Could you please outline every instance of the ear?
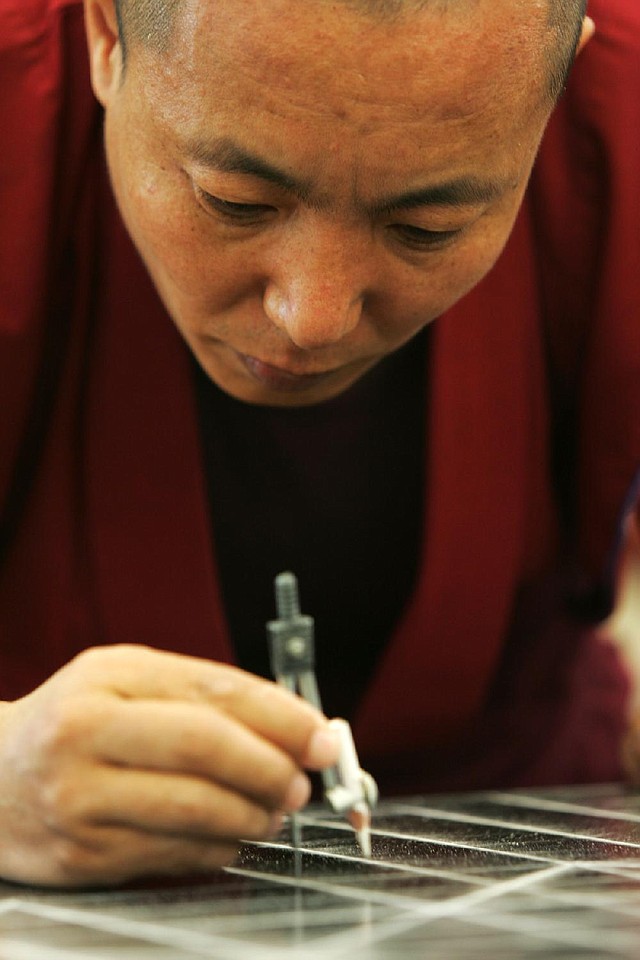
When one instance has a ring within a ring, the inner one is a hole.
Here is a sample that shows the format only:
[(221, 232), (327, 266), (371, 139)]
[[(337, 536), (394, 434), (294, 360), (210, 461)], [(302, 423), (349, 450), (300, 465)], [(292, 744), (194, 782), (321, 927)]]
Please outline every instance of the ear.
[(122, 48), (114, 0), (84, 0), (85, 22), (88, 47), (92, 88), (98, 100), (105, 106), (120, 86), (122, 77)]
[(581, 34), (577, 48), (576, 56), (582, 51), (594, 34), (596, 30), (595, 24), (591, 17), (586, 16), (583, 21)]

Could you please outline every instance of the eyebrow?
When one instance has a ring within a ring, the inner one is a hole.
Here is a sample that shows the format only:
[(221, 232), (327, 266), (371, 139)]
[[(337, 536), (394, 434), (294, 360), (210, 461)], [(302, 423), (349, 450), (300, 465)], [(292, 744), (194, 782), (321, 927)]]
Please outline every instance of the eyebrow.
[(274, 184), (304, 199), (308, 198), (311, 192), (311, 184), (296, 178), (258, 156), (246, 150), (227, 137), (208, 143), (197, 142), (189, 147), (187, 152), (191, 159), (198, 164), (222, 172), (254, 176)]
[[(509, 186), (508, 179), (487, 180), (469, 176), (464, 176), (440, 183), (384, 198), (367, 207), (368, 211), (376, 215), (383, 215), (420, 207), (443, 206), (458, 208), (488, 204), (501, 195)], [(198, 164), (224, 173), (241, 174), (257, 177), (296, 195), (301, 200), (308, 201), (312, 194), (312, 183), (295, 177), (241, 146), (229, 138), (221, 138), (209, 143), (197, 142), (188, 147), (187, 153), (192, 160)]]
[(485, 205), (498, 198), (509, 187), (509, 181), (505, 179), (487, 180), (465, 176), (386, 198), (373, 204), (373, 213), (386, 214), (426, 206), (445, 206), (458, 208), (463, 207)]

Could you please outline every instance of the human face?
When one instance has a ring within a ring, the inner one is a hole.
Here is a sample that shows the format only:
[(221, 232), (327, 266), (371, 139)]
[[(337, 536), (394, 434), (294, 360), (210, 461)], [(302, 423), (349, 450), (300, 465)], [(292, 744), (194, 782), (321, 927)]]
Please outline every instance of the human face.
[(222, 389), (242, 400), (259, 404), (293, 406), (316, 403), (337, 395), (464, 295), (494, 264), (513, 226), (547, 115), (544, 69), (544, 18), (539, 0), (478, 0), (443, 14), (436, 5), (393, 19), (378, 19), (339, 2), (285, 0), (186, 0), (169, 53), (160, 55), (136, 44), (120, 84), (116, 42), (105, 59), (91, 42), (94, 85), (106, 108), (106, 146), (114, 191), (126, 225), (173, 320), (205, 371)]

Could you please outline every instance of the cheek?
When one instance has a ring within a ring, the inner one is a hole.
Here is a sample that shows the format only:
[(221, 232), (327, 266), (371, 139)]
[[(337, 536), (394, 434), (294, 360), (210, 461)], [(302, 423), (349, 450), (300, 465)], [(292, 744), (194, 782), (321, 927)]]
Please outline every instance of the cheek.
[(198, 228), (197, 219), (187, 208), (182, 190), (176, 189), (158, 189), (154, 183), (148, 183), (128, 195), (126, 215), (129, 229), (137, 246), (147, 262), (161, 268), (176, 284), (191, 287), (203, 273), (204, 265), (215, 261), (219, 252), (208, 247)]
[(394, 298), (385, 305), (382, 322), (389, 338), (406, 340), (422, 327), (444, 313), (476, 286), (491, 269), (498, 258), (510, 233), (512, 220), (507, 219), (490, 225), (474, 232), (473, 236), (456, 246), (444, 251), (435, 258), (426, 262), (421, 270), (416, 270), (400, 284), (395, 283)]
[(201, 224), (192, 194), (181, 173), (171, 170), (160, 162), (142, 161), (121, 147), (120, 138), (112, 137), (107, 143), (107, 154), (115, 197), (129, 234), (154, 279), (164, 287), (170, 284), (187, 292), (193, 290), (207, 271), (215, 272), (221, 252), (210, 243)]
[(185, 335), (198, 330), (211, 321), (212, 316), (228, 313), (242, 299), (246, 299), (248, 292), (247, 276), (239, 274), (237, 258), (198, 226), (198, 215), (188, 209), (181, 190), (155, 189), (147, 184), (141, 188), (127, 193), (121, 203), (124, 219), (136, 247), (168, 312)]
[(107, 119), (105, 135), (108, 163), (115, 197), (128, 232), (167, 310), (183, 333), (201, 328), (214, 315), (229, 312), (239, 300), (246, 300), (248, 293), (247, 270), (241, 271), (242, 262), (227, 245), (216, 241), (198, 209), (189, 183), (170, 158), (159, 156), (147, 148), (143, 137), (123, 136), (117, 122)]

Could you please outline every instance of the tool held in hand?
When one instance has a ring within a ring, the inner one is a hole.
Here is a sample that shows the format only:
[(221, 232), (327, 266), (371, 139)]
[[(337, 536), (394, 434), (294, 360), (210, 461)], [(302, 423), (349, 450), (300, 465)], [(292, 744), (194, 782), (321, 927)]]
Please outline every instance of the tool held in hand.
[[(312, 617), (300, 613), (297, 580), (293, 573), (286, 572), (278, 575), (275, 580), (277, 619), (267, 623), (267, 629), (272, 672), (277, 681), (292, 692), (299, 694), (317, 708), (323, 710), (315, 673), (314, 640), (314, 622)], [(333, 719), (328, 722), (338, 735), (341, 746), (339, 760), (335, 767), (322, 772), (325, 798), (335, 812), (344, 814), (354, 829), (364, 856), (371, 856), (370, 824), (372, 807), (377, 803), (378, 790), (374, 779), (360, 767), (350, 727), (345, 719)], [(299, 830), (294, 819), (293, 826), (294, 846), (299, 844)]]

